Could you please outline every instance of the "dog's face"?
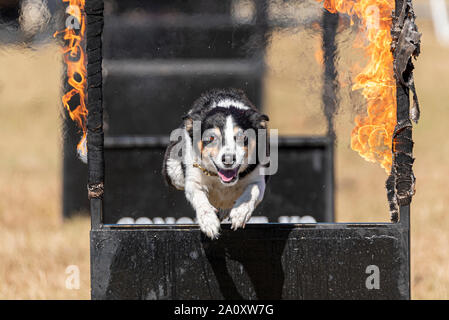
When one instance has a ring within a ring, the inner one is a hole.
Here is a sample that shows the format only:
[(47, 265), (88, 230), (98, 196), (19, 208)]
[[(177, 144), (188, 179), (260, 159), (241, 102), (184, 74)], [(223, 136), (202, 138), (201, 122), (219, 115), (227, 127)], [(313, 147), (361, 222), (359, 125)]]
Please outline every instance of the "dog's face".
[(197, 143), (196, 149), (200, 156), (201, 166), (211, 172), (215, 173), (220, 182), (227, 186), (233, 186), (239, 181), (239, 174), (247, 169), (249, 165), (256, 163), (257, 149), (257, 129), (266, 129), (266, 121), (268, 121), (268, 117), (251, 108), (243, 108), (230, 105), (226, 107), (214, 107), (202, 115), (201, 126), (201, 138)]

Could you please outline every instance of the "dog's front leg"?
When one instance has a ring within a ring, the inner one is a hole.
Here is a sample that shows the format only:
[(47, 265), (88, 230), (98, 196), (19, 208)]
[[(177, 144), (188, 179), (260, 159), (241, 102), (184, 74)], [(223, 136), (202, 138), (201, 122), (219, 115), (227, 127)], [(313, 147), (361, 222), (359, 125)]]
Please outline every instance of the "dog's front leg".
[(187, 200), (191, 203), (196, 213), (198, 223), (201, 230), (203, 232), (210, 238), (213, 239), (218, 238), (219, 233), (220, 229), (220, 221), (217, 215), (217, 209), (211, 205), (208, 199), (206, 192), (195, 183), (186, 183), (185, 192)]
[(235, 230), (240, 227), (244, 228), (251, 216), (253, 211), (263, 198), (265, 189), (265, 181), (260, 181), (255, 183), (249, 184), (243, 193), (236, 201), (229, 215), (232, 225), (231, 229)]

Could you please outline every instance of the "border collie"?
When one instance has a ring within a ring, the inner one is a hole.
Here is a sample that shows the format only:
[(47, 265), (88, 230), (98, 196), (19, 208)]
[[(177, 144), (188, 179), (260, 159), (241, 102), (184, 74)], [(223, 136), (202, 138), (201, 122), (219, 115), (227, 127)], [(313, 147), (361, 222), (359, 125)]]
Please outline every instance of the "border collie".
[[(230, 219), (233, 230), (244, 228), (257, 205), (262, 201), (268, 176), (261, 169), (269, 164), (261, 164), (258, 151), (261, 142), (265, 142), (265, 155), (269, 152), (267, 128), (268, 117), (260, 113), (241, 90), (233, 89), (214, 89), (205, 93), (195, 101), (192, 108), (183, 119), (183, 123), (177, 131), (178, 140), (174, 140), (172, 132), (171, 142), (166, 151), (162, 170), (168, 184), (179, 190), (184, 190), (186, 197), (196, 212), (197, 221), (201, 230), (209, 237), (213, 239), (219, 237), (220, 227), (220, 221), (226, 218)], [(262, 139), (258, 132), (264, 132)]]

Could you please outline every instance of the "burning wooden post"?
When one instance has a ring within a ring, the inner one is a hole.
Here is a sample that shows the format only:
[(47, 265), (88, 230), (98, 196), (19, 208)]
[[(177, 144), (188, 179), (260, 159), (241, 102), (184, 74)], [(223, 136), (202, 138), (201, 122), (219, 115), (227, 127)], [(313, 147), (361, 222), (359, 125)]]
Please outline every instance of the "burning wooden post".
[[(412, 122), (418, 123), (419, 117), (419, 106), (414, 83), (412, 57), (418, 57), (420, 49), (420, 39), (421, 35), (417, 30), (415, 23), (415, 17), (411, 0), (397, 0), (396, 5), (392, 29), (393, 40), (392, 47), (394, 58), (394, 68), (396, 81), (397, 117), (397, 123), (394, 131), (392, 148), (393, 156), (393, 161), (391, 173), (387, 180), (386, 185), (390, 207), (391, 219), (393, 222), (397, 222), (399, 218), (409, 219), (409, 209), (406, 217), (399, 216), (399, 212), (401, 208), (409, 208), (410, 203), (415, 191), (415, 179), (412, 168), (414, 160), (413, 155)], [(413, 94), (413, 105), (410, 110), (410, 90)]]
[(103, 106), (102, 87), (102, 43), (103, 19), (103, 0), (88, 0), (85, 9), (86, 13), (87, 29), (86, 49), (88, 62), (87, 66), (88, 74), (88, 83), (87, 88), (88, 100), (87, 139), (88, 159), (88, 197), (91, 203), (91, 210), (92, 228), (98, 228), (102, 222), (104, 182), (105, 177), (104, 160)]
[[(367, 30), (368, 44), (365, 49), (370, 58), (368, 64), (361, 73), (357, 75), (353, 89), (361, 89), (368, 105), (366, 115), (357, 117), (351, 140), (351, 148), (356, 151), (366, 160), (379, 163), (389, 174), (386, 184), (388, 201), (390, 206), (391, 220), (397, 222), (401, 206), (408, 206), (414, 193), (415, 178), (412, 170), (413, 158), (412, 154), (413, 142), (411, 134), (412, 130), (411, 120), (417, 122), (419, 117), (419, 108), (413, 78), (413, 65), (411, 59), (419, 54), (419, 47), (420, 35), (414, 22), (415, 18), (411, 0), (367, 1), (358, 3), (341, 0), (332, 1), (324, 0), (324, 7), (331, 12), (341, 12), (356, 16), (362, 20)], [(412, 90), (414, 103), (410, 114), (409, 95), (409, 90)], [(393, 20), (390, 15), (394, 7)]]

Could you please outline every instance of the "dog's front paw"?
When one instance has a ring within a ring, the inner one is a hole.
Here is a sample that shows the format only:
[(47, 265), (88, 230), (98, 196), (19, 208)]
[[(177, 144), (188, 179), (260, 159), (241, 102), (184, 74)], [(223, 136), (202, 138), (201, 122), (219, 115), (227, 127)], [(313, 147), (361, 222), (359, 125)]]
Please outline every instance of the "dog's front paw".
[(206, 234), (209, 238), (214, 239), (218, 238), (220, 229), (220, 221), (217, 215), (217, 209), (210, 205), (201, 205), (197, 210), (197, 218), (199, 226), (202, 232)]
[(254, 209), (254, 206), (249, 203), (243, 203), (237, 207), (233, 208), (230, 213), (229, 216), (230, 219), (232, 224), (231, 229), (235, 230), (239, 228), (244, 228), (246, 223), (247, 223), (251, 216)]

